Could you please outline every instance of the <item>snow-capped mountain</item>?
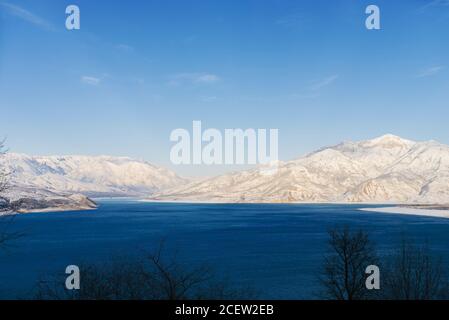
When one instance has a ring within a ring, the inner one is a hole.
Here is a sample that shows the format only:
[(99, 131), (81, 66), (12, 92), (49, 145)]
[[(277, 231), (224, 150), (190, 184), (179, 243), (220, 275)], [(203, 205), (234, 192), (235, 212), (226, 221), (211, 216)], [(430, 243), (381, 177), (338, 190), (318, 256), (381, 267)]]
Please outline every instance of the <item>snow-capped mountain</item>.
[(59, 193), (77, 193), (89, 196), (138, 196), (147, 195), (165, 188), (183, 183), (184, 180), (171, 171), (153, 165), (147, 162), (124, 157), (96, 156), (30, 156), (22, 154), (8, 153), (0, 157), (0, 168), (10, 173), (9, 184), (15, 188), (30, 190), (33, 189)]
[(278, 170), (271, 175), (267, 175), (260, 168), (227, 174), (153, 194), (152, 199), (186, 201), (249, 202), (350, 202), (449, 203), (449, 147), (434, 141), (422, 142), (415, 142), (392, 135), (385, 135), (375, 139), (356, 142), (345, 142), (335, 146), (327, 147), (295, 160), (279, 164)]

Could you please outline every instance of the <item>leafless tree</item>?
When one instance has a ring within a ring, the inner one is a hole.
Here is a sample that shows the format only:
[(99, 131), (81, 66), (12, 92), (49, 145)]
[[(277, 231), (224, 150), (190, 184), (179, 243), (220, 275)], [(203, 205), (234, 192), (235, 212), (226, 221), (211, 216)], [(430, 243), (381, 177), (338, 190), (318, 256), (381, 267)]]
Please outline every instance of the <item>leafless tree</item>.
[(35, 299), (46, 300), (155, 300), (218, 299), (227, 299), (250, 298), (256, 297), (254, 292), (248, 288), (234, 288), (225, 281), (219, 280), (208, 266), (189, 267), (179, 263), (175, 257), (168, 259), (163, 255), (163, 244), (155, 252), (146, 256), (143, 260), (138, 260), (128, 257), (116, 257), (110, 262), (98, 265), (87, 264), (80, 265), (81, 279), (80, 290), (69, 291), (64, 288), (65, 277), (61, 276), (40, 281), (37, 285)]
[(404, 238), (396, 251), (392, 256), (383, 273), (384, 275), (383, 296), (385, 299), (404, 300), (427, 300), (448, 298), (448, 282), (444, 272), (441, 258), (433, 256), (427, 244), (420, 246), (413, 244), (413, 241)]
[[(8, 246), (11, 241), (18, 238), (18, 237), (22, 236), (22, 233), (10, 231), (11, 224), (14, 218), (11, 214), (13, 207), (11, 203), (5, 194), (9, 186), (9, 177), (10, 173), (4, 168), (0, 167), (0, 248), (4, 248)], [(0, 143), (0, 157), (4, 156), (6, 152), (4, 145), (4, 139)]]
[(172, 257), (168, 261), (164, 261), (163, 256), (163, 251), (164, 245), (162, 241), (159, 247), (154, 254), (149, 254), (146, 266), (147, 272), (144, 272), (146, 279), (149, 283), (152, 283), (157, 292), (161, 292), (168, 300), (180, 300), (188, 298), (189, 295), (192, 295), (192, 290), (203, 283), (205, 283), (213, 278), (210, 268), (206, 266), (201, 266), (192, 270), (187, 270), (177, 262), (176, 257)]
[(371, 292), (367, 290), (365, 285), (366, 277), (365, 271), (367, 266), (377, 263), (377, 257), (373, 246), (366, 232), (361, 230), (353, 231), (346, 227), (341, 228), (336, 228), (329, 231), (329, 252), (325, 257), (323, 271), (320, 280), (323, 286), (324, 290), (321, 294), (323, 298), (341, 300), (357, 300), (370, 298)]
[(65, 275), (55, 276), (48, 277), (39, 281), (35, 291), (35, 299), (40, 300), (122, 300), (151, 299), (151, 291), (149, 285), (144, 281), (144, 277), (142, 271), (142, 264), (139, 262), (131, 262), (128, 258), (120, 257), (116, 257), (112, 261), (98, 265), (92, 264), (80, 264), (81, 278), (81, 286), (79, 290), (67, 290), (65, 287)]

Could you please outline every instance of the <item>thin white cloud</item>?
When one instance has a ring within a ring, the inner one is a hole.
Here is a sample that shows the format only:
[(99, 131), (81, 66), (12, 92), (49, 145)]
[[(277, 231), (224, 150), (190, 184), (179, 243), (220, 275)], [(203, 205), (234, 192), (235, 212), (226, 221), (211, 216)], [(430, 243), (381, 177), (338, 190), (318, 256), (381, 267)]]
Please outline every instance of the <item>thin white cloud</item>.
[(218, 76), (211, 74), (202, 74), (204, 75), (199, 75), (193, 80), (196, 82), (211, 83), (216, 82), (220, 80)]
[(313, 91), (317, 91), (321, 89), (330, 85), (336, 81), (339, 77), (338, 75), (332, 75), (325, 78), (315, 82), (310, 86), (309, 85), (309, 90)]
[(42, 18), (23, 8), (19, 6), (11, 4), (7, 2), (0, 2), (0, 9), (1, 9), (10, 15), (17, 17), (27, 22), (34, 24), (34, 25), (47, 30), (54, 30), (54, 27), (49, 22)]
[(449, 8), (449, 0), (432, 0), (417, 8), (417, 13), (421, 14), (427, 11), (427, 10), (436, 9)]
[(339, 75), (335, 74), (313, 82), (307, 87), (301, 91), (286, 96), (287, 99), (291, 99), (295, 100), (300, 99), (313, 99), (319, 97), (321, 93), (321, 89), (322, 89), (333, 84), (339, 77)]
[(321, 95), (317, 92), (308, 92), (306, 93), (297, 93), (291, 94), (286, 96), (286, 98), (290, 100), (290, 99), (294, 100), (301, 99), (313, 99), (318, 97)]
[(422, 7), (422, 9), (428, 8), (431, 7), (444, 7), (449, 6), (449, 0), (434, 0), (432, 1), (431, 1)]
[(115, 46), (118, 50), (125, 52), (130, 53), (135, 51), (135, 48), (127, 44), (119, 44)]
[(437, 74), (444, 69), (444, 66), (434, 66), (430, 67), (421, 71), (416, 77), (419, 78), (427, 77), (432, 76)]
[(220, 81), (220, 77), (214, 74), (206, 73), (181, 73), (173, 76), (172, 76), (170, 81), (169, 82), (170, 85), (180, 85), (184, 83), (205, 84), (211, 84)]
[(82, 83), (94, 86), (96, 86), (100, 84), (101, 80), (102, 79), (90, 76), (83, 76), (82, 75), (81, 80)]
[(206, 102), (213, 102), (217, 100), (217, 97), (215, 96), (204, 96), (200, 97), (201, 101)]

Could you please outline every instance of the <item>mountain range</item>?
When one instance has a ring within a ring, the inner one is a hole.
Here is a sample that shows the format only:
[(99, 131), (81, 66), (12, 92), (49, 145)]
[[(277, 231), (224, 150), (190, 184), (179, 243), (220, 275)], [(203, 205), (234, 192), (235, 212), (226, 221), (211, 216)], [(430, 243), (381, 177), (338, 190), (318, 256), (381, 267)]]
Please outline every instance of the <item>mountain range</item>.
[(0, 156), (0, 169), (10, 173), (9, 188), (5, 196), (24, 211), (54, 209), (85, 209), (94, 208), (96, 204), (87, 197), (137, 197), (160, 201), (211, 202), (251, 202), (274, 203), (307, 202), (424, 203), (449, 204), (449, 146), (434, 141), (416, 142), (388, 134), (374, 139), (354, 142), (346, 142), (323, 148), (294, 160), (277, 163), (276, 170), (267, 170), (266, 166), (209, 178), (192, 180), (180, 177), (174, 172), (147, 162), (124, 157), (98, 156), (32, 156), (10, 153)]
[(0, 168), (9, 174), (9, 187), (6, 193), (6, 197), (16, 204), (19, 210), (26, 211), (34, 209), (40, 209), (51, 208), (68, 210), (81, 208), (86, 209), (95, 207), (93, 202), (86, 197), (144, 197), (165, 188), (186, 182), (186, 180), (177, 176), (174, 172), (151, 164), (147, 162), (124, 157), (96, 156), (30, 156), (22, 154), (8, 153), (0, 156)]
[(167, 189), (153, 195), (151, 199), (165, 201), (201, 201), (224, 202), (348, 202), (383, 203), (449, 203), (449, 147), (435, 141), (417, 142), (389, 134), (371, 140), (348, 142), (320, 149), (307, 155), (291, 161), (279, 163), (273, 174), (268, 174), (261, 168), (231, 173), (178, 187)]

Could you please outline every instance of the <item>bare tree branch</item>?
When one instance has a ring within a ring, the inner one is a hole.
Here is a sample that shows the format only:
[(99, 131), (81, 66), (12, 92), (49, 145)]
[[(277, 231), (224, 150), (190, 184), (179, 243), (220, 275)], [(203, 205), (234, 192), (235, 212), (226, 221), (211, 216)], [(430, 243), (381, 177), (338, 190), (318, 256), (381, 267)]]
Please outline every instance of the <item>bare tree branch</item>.
[(365, 270), (367, 266), (376, 263), (377, 257), (373, 246), (366, 233), (362, 231), (352, 231), (347, 227), (333, 229), (329, 231), (329, 252), (324, 260), (323, 273), (320, 279), (324, 289), (323, 296), (327, 298), (341, 300), (351, 300), (368, 299), (369, 293), (365, 286)]
[(448, 279), (444, 275), (443, 265), (441, 258), (433, 255), (430, 250), (428, 244), (422, 246), (414, 245), (412, 240), (403, 238), (400, 245), (395, 253), (390, 257), (390, 261), (386, 269), (384, 283), (384, 298), (398, 300), (423, 300), (444, 299), (449, 297), (448, 290)]
[(219, 281), (208, 266), (188, 267), (174, 258), (168, 259), (164, 256), (164, 243), (161, 242), (155, 252), (145, 256), (144, 260), (135, 260), (129, 257), (119, 257), (107, 263), (99, 265), (86, 264), (80, 265), (81, 277), (81, 288), (75, 292), (66, 290), (64, 286), (65, 275), (51, 279), (42, 280), (37, 283), (35, 299), (65, 300), (79, 299), (84, 300), (139, 300), (143, 299), (156, 300), (216, 299), (248, 299), (256, 297), (256, 293), (249, 288), (236, 288), (223, 281)]

